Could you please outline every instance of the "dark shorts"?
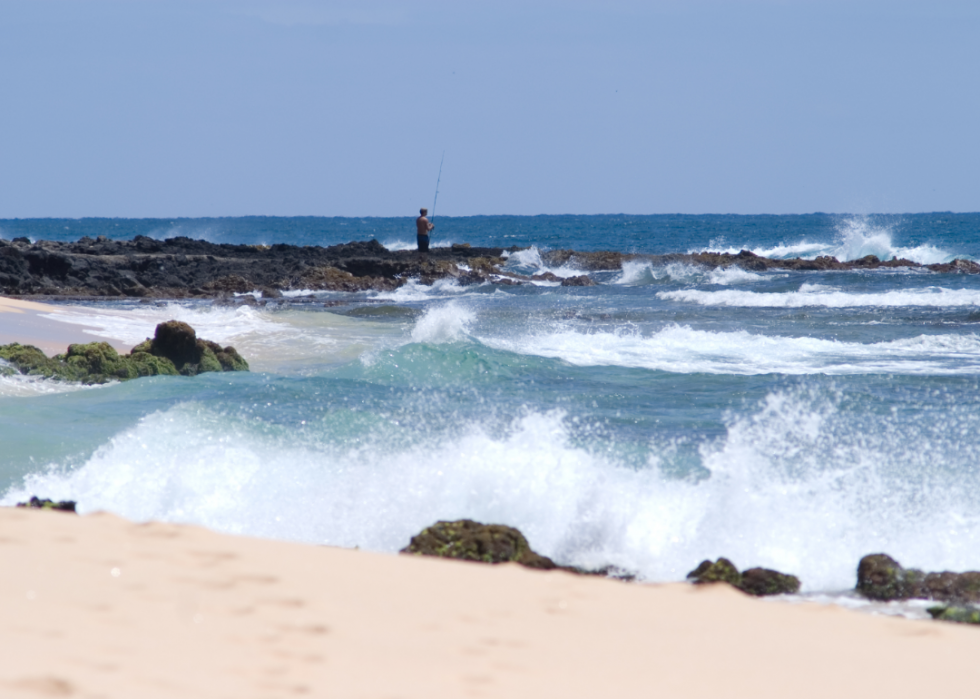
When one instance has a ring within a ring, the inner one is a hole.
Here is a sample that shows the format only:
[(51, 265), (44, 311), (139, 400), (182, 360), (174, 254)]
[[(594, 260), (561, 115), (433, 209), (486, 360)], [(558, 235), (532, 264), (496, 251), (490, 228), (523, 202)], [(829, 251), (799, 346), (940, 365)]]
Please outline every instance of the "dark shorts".
[(428, 252), (429, 248), (429, 235), (417, 235), (417, 240), (418, 250), (421, 252)]

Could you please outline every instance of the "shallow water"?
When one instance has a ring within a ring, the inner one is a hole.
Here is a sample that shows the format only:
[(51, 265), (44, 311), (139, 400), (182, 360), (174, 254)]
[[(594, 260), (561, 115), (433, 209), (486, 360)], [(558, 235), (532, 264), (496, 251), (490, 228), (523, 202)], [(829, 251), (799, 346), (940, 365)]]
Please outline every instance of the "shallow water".
[[(433, 520), (466, 517), (518, 526), (536, 549), (565, 563), (587, 566), (616, 564), (650, 580), (680, 580), (703, 559), (726, 555), (742, 568), (760, 565), (800, 575), (806, 593), (848, 602), (859, 557), (884, 550), (906, 565), (935, 570), (980, 569), (980, 409), (980, 277), (900, 269), (835, 272), (758, 272), (630, 263), (622, 271), (593, 273), (597, 287), (407, 285), (391, 293), (317, 294), (331, 306), (290, 297), (265, 308), (188, 303), (75, 305), (73, 314), (51, 317), (97, 327), (99, 335), (137, 343), (171, 317), (190, 322), (204, 338), (235, 345), (251, 363), (252, 373), (153, 378), (89, 389), (21, 378), (0, 378), (0, 480), (7, 505), (30, 494), (79, 500), (80, 511), (107, 509), (131, 518), (195, 522), (226, 531), (394, 552)], [(507, 261), (516, 272), (546, 272), (538, 251), (550, 247), (656, 252), (744, 248), (771, 255), (903, 256), (926, 263), (980, 253), (980, 215), (919, 214), (905, 217), (501, 217), (442, 220), (460, 243), (534, 245)], [(336, 219), (220, 219), (181, 223), (178, 234), (205, 233), (220, 242), (310, 242), (342, 228)], [(67, 236), (124, 230), (135, 236), (151, 223), (72, 221)], [(408, 246), (410, 219), (372, 220), (382, 243)], [(53, 230), (53, 222), (0, 222), (3, 236)], [(351, 219), (345, 228), (362, 233), (367, 223)], [(161, 237), (174, 231), (159, 223), (151, 232)], [(559, 277), (582, 271), (558, 268)]]

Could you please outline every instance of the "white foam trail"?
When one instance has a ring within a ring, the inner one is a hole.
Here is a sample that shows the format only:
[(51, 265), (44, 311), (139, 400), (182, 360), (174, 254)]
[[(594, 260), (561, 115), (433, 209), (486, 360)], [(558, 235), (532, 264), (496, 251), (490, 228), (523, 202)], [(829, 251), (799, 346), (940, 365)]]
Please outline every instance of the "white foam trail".
[(439, 344), (459, 341), (465, 338), (470, 325), (476, 317), (474, 312), (454, 302), (450, 302), (445, 304), (428, 308), (412, 330), (411, 337), (413, 342), (420, 343)]
[(719, 285), (727, 285), (758, 282), (784, 275), (771, 275), (765, 276), (744, 270), (739, 267), (734, 267), (718, 268), (712, 270), (707, 279), (708, 283)]
[[(390, 240), (382, 243), (383, 246), (390, 251), (417, 250), (417, 241), (413, 239), (409, 241), (399, 240)], [(447, 248), (453, 244), (449, 241), (434, 241), (430, 243), (430, 249), (435, 248)]]
[[(102, 386), (90, 385), (85, 385), (77, 383), (45, 379), (37, 376), (27, 376), (19, 374), (0, 375), (0, 398), (15, 397), (30, 397), (71, 392), (96, 388), (100, 388)], [(0, 369), (5, 363), (0, 359)]]
[(774, 373), (797, 375), (814, 373), (839, 375), (873, 373), (918, 374), (980, 374), (980, 338), (976, 335), (922, 335), (914, 338), (869, 344), (844, 342), (807, 337), (791, 337), (756, 335), (744, 331), (714, 332), (692, 329), (686, 326), (671, 325), (649, 336), (627, 331), (586, 333), (560, 329), (554, 332), (511, 338), (479, 338), (487, 346), (512, 352), (560, 359), (578, 366), (623, 366), (679, 373), (698, 373), (752, 375)]
[(454, 279), (449, 278), (437, 279), (432, 285), (421, 284), (415, 279), (410, 279), (402, 286), (392, 291), (369, 293), (368, 297), (373, 299), (390, 301), (396, 303), (408, 303), (426, 301), (449, 295), (458, 295), (467, 293), (469, 289), (458, 284)]
[(189, 403), (152, 415), (112, 439), (76, 468), (31, 474), (24, 485), (5, 494), (0, 504), (10, 504), (33, 494), (78, 501), (81, 512), (105, 509), (135, 520), (189, 521), (223, 531), (396, 552), (414, 534), (437, 519), (469, 518), (518, 526), (540, 552), (576, 565), (616, 564), (652, 580), (680, 580), (703, 559), (726, 555), (742, 567), (761, 565), (800, 575), (807, 590), (840, 590), (853, 586), (856, 563), (863, 554), (885, 550), (909, 566), (959, 570), (979, 568), (980, 508), (975, 481), (963, 468), (977, 459), (980, 417), (971, 410), (950, 410), (939, 433), (917, 432), (888, 414), (861, 425), (830, 401), (805, 394), (775, 392), (750, 414), (729, 420), (725, 437), (701, 446), (702, 459), (712, 476), (700, 482), (667, 480), (655, 466), (668, 450), (655, 451), (649, 468), (628, 469), (575, 445), (561, 413), (529, 414), (515, 420), (509, 432), (492, 434), (479, 424), (460, 425), (459, 433), (426, 440), (360, 437), (348, 445), (317, 441), (316, 431), (330, 426), (305, 425), (280, 435)]
[(661, 292), (657, 293), (657, 298), (709, 306), (794, 308), (809, 307), (845, 308), (850, 307), (959, 307), (980, 305), (980, 291), (971, 289), (948, 289), (940, 287), (895, 290), (876, 293), (860, 293), (832, 290), (821, 286), (804, 284), (797, 292), (760, 292), (730, 289), (718, 291), (689, 289)]

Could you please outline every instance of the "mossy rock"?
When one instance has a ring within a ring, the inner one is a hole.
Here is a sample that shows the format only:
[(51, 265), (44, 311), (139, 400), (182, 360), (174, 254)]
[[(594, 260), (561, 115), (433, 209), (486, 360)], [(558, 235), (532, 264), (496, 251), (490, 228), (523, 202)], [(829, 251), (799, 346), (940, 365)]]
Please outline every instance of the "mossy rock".
[(56, 358), (50, 358), (41, 350), (35, 346), (13, 343), (6, 345), (0, 346), (0, 357), (8, 362), (22, 374), (26, 375), (73, 380), (77, 378), (69, 367)]
[(876, 600), (932, 599), (960, 603), (980, 603), (980, 572), (974, 571), (959, 573), (946, 571), (925, 573), (917, 569), (905, 569), (896, 560), (885, 554), (871, 554), (862, 558), (858, 566), (856, 590), (865, 597)]
[(741, 582), (737, 587), (746, 593), (756, 596), (767, 596), (783, 594), (798, 594), (801, 584), (798, 577), (773, 570), (758, 567), (742, 571)]
[(755, 596), (768, 596), (782, 594), (796, 594), (802, 585), (798, 577), (770, 569), (756, 567), (740, 572), (734, 564), (726, 558), (722, 557), (713, 562), (706, 560), (686, 576), (696, 584), (724, 582), (748, 594)]
[(960, 623), (980, 625), (980, 608), (968, 605), (964, 606), (959, 606), (951, 605), (949, 606), (938, 606), (927, 609), (928, 613), (936, 620)]
[(196, 331), (188, 324), (178, 321), (170, 321), (157, 325), (154, 338), (138, 345), (133, 351), (147, 351), (151, 354), (169, 359), (181, 375), (194, 376), (201, 373), (227, 371), (249, 371), (248, 364), (233, 347), (222, 347), (216, 343), (196, 338)]
[(33, 495), (29, 501), (15, 504), (17, 508), (43, 509), (69, 512), (76, 513), (76, 501), (53, 501), (49, 499), (41, 499)]
[(736, 587), (741, 584), (741, 575), (735, 565), (726, 558), (722, 557), (713, 563), (709, 560), (702, 561), (697, 568), (687, 574), (687, 578), (698, 584), (724, 582)]
[(155, 375), (177, 375), (194, 376), (203, 372), (249, 371), (248, 364), (233, 347), (222, 347), (216, 343), (197, 338), (193, 327), (178, 321), (171, 321), (158, 325), (153, 339), (148, 339), (134, 347), (128, 355), (120, 355), (109, 343), (101, 342), (70, 345), (66, 354), (49, 358), (37, 347), (14, 344), (0, 346), (0, 358), (10, 363), (4, 367), (7, 372), (16, 370), (23, 374), (94, 384), (99, 384), (114, 380), (126, 380)]
[(495, 564), (507, 562), (515, 562), (527, 567), (546, 570), (558, 568), (552, 560), (533, 551), (523, 534), (517, 529), (505, 525), (485, 524), (466, 519), (454, 521), (440, 521), (413, 537), (409, 545), (399, 553), (441, 557)]
[(886, 554), (881, 553), (864, 556), (858, 564), (856, 591), (870, 599), (883, 601), (908, 599), (916, 596), (917, 579), (922, 575), (920, 571), (906, 571), (897, 561)]

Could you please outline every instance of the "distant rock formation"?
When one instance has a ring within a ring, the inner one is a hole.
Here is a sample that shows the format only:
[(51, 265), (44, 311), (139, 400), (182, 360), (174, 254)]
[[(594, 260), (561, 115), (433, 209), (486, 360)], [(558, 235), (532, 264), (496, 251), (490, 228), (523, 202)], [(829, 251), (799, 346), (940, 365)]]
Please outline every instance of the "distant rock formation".
[(905, 569), (896, 560), (884, 553), (866, 555), (860, 560), (857, 572), (856, 591), (869, 599), (884, 601), (914, 599), (930, 599), (958, 603), (980, 603), (980, 572), (972, 571), (957, 573), (947, 571), (926, 573), (917, 569)]
[[(168, 321), (157, 326), (154, 337), (134, 347), (128, 355), (120, 355), (109, 343), (101, 342), (70, 345), (66, 354), (49, 358), (37, 347), (15, 343), (0, 346), (0, 359), (5, 360), (7, 372), (93, 384), (100, 384), (115, 380), (119, 381), (154, 375), (179, 375), (192, 376), (209, 371), (248, 371), (248, 364), (232, 346), (222, 347), (216, 343), (198, 339), (192, 326), (178, 321)], [(0, 364), (0, 373), (6, 368)]]
[(798, 592), (801, 584), (799, 579), (795, 576), (764, 568), (753, 568), (740, 572), (730, 560), (722, 557), (713, 562), (706, 560), (688, 574), (687, 578), (697, 584), (724, 582), (748, 594), (755, 596), (766, 596), (782, 594), (794, 594)]

